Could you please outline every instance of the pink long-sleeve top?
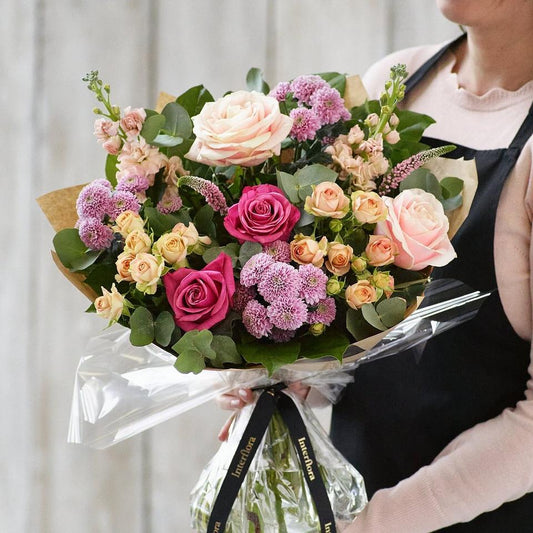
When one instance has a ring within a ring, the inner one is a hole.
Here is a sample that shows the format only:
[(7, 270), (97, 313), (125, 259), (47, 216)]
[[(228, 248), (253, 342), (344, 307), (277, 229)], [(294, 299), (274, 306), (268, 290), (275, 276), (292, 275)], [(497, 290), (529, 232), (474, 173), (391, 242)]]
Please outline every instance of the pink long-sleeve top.
[[(530, 379), (524, 385), (524, 399), (513, 408), (505, 409), (499, 416), (475, 426), (459, 435), (428, 465), (395, 486), (377, 491), (363, 512), (347, 530), (351, 533), (426, 533), (460, 522), (467, 522), (482, 513), (496, 509), (505, 502), (516, 499), (533, 490), (533, 362), (529, 368)], [(533, 99), (533, 79), (516, 92), (495, 88), (480, 97), (459, 87), (453, 68), (456, 58), (450, 50), (437, 65), (407, 96), (401, 107), (431, 115), (437, 122), (426, 130), (426, 135), (478, 149), (502, 148), (509, 145), (527, 114)], [(530, 274), (533, 259), (532, 232), (533, 206), (533, 136), (525, 146), (505, 185), (498, 205), (495, 231), (494, 250), (497, 281), (505, 313), (517, 334), (530, 342), (532, 334), (532, 304), (533, 284)], [(363, 80), (371, 98), (377, 98), (393, 64), (404, 63), (411, 74), (439, 49), (439, 45), (413, 48), (391, 54), (370, 68)]]

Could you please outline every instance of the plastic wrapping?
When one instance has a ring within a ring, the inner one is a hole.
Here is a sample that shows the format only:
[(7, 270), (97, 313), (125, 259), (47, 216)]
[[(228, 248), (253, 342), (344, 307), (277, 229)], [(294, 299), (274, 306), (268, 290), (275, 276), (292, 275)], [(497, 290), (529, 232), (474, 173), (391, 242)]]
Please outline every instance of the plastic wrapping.
[[(246, 475), (226, 525), (225, 533), (315, 533), (318, 529), (318, 519), (303, 472), (286, 426), (279, 413), (275, 413)], [(338, 530), (348, 525), (363, 508), (367, 502), (363, 479), (357, 471), (335, 448), (311, 410), (294, 395), (289, 393), (295, 402), (306, 425), (337, 524)], [(240, 438), (250, 418), (254, 405), (248, 405), (237, 414), (228, 439), (207, 465), (191, 495), (192, 528), (199, 533), (205, 533), (213, 505), (232, 458), (237, 450)]]

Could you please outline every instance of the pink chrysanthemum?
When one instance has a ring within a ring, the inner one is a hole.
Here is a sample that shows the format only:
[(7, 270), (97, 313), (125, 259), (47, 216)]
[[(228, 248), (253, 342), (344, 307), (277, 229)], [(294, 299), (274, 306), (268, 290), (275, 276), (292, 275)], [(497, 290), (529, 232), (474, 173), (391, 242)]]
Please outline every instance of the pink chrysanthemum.
[(297, 270), (293, 267), (285, 263), (276, 262), (265, 269), (258, 284), (258, 292), (268, 303), (272, 303), (282, 298), (297, 298), (302, 282)]
[(255, 300), (250, 300), (243, 311), (242, 316), (243, 323), (246, 329), (250, 334), (259, 339), (260, 338), (268, 335), (272, 328), (272, 324), (267, 316), (267, 308)]
[(285, 100), (287, 95), (290, 90), (290, 82), (280, 82), (270, 91), (269, 96), (270, 96), (281, 102)]
[(111, 192), (109, 188), (93, 182), (84, 187), (78, 196), (76, 204), (77, 213), (80, 218), (93, 218), (101, 221), (106, 213), (106, 211)]
[(290, 112), (290, 116), (293, 120), (293, 125), (290, 134), (290, 136), (301, 142), (306, 140), (310, 140), (314, 139), (317, 131), (321, 126), (321, 123), (314, 110), (304, 107), (299, 107), (294, 109)]
[(108, 204), (106, 212), (112, 220), (115, 220), (119, 215), (125, 211), (132, 211), (138, 214), (140, 207), (137, 197), (132, 192), (120, 191), (115, 191), (108, 201)]
[(301, 103), (310, 105), (312, 96), (320, 89), (329, 87), (326, 81), (319, 76), (315, 75), (302, 75), (293, 80), (290, 85), (290, 90), (295, 98)]
[(292, 339), (295, 335), (295, 330), (282, 330), (274, 327), (269, 337), (272, 340), (277, 343), (283, 343), (287, 342)]
[(102, 250), (108, 248), (111, 244), (113, 240), (113, 230), (104, 224), (97, 218), (86, 218), (80, 220), (78, 226), (80, 238), (85, 245), (90, 249), (95, 250)]
[(223, 194), (218, 187), (214, 183), (202, 178), (195, 176), (182, 176), (179, 180), (179, 185), (186, 185), (203, 196), (214, 211), (219, 212), (224, 216), (227, 214), (228, 208), (226, 200)]
[(312, 324), (316, 323), (320, 323), (328, 326), (332, 323), (335, 318), (336, 314), (336, 310), (335, 301), (333, 297), (327, 297), (319, 301), (315, 310), (309, 314), (308, 322)]
[(307, 321), (308, 315), (307, 306), (304, 301), (298, 298), (284, 297), (277, 300), (267, 307), (267, 315), (273, 325), (282, 330), (295, 330), (302, 326)]
[(91, 185), (95, 185), (102, 186), (110, 190), (113, 188), (110, 182), (105, 178), (98, 178), (100, 179), (93, 180), (91, 183)]
[(126, 191), (134, 194), (146, 191), (150, 185), (150, 180), (144, 175), (133, 174), (129, 174), (124, 176), (120, 178), (115, 189), (117, 190)]
[(319, 89), (312, 95), (311, 100), (312, 108), (318, 117), (322, 125), (327, 124), (333, 124), (341, 119), (348, 120), (351, 116), (350, 114), (344, 105), (344, 101), (337, 90), (328, 86)]
[(291, 260), (290, 245), (288, 242), (278, 240), (263, 246), (263, 252), (268, 254), (277, 262), (290, 263)]
[(236, 286), (232, 301), (232, 307), (237, 313), (242, 313), (247, 304), (256, 296), (256, 292), (254, 288), (250, 287), (246, 287), (240, 283), (237, 283)]
[(177, 188), (172, 186), (168, 186), (165, 191), (160, 201), (158, 202), (157, 207), (158, 211), (164, 214), (169, 214), (179, 210), (183, 204), (181, 197), (179, 195)]
[(240, 276), (240, 282), (246, 287), (250, 287), (259, 283), (264, 272), (269, 266), (274, 264), (274, 260), (271, 255), (264, 253), (260, 253), (251, 257), (242, 268)]
[(302, 283), (300, 290), (299, 296), (303, 298), (307, 303), (312, 305), (316, 304), (322, 299), (326, 298), (326, 286), (328, 279), (327, 275), (319, 268), (316, 267), (311, 264), (301, 265), (298, 270)]

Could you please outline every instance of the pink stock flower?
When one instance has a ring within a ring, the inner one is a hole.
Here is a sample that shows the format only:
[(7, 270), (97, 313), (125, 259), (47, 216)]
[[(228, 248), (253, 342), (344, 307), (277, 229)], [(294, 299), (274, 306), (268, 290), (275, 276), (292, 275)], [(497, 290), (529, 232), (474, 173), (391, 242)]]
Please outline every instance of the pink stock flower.
[(94, 127), (94, 134), (99, 142), (103, 143), (111, 137), (115, 137), (118, 133), (118, 122), (113, 122), (107, 119), (102, 118), (95, 120)]
[(184, 331), (208, 329), (223, 320), (229, 311), (235, 288), (231, 258), (222, 252), (218, 257), (199, 271), (183, 268), (167, 273), (163, 278), (167, 299), (174, 312), (175, 323)]
[(109, 154), (114, 155), (118, 155), (120, 151), (122, 144), (122, 139), (117, 135), (110, 138), (103, 142), (102, 146)]
[(385, 235), (393, 241), (399, 252), (394, 258), (394, 264), (408, 270), (420, 270), (428, 266), (444, 266), (457, 256), (447, 235), (449, 224), (441, 203), (431, 194), (419, 189), (407, 189), (394, 198), (382, 197), (388, 209), (387, 220), (376, 223), (375, 234)]
[(139, 140), (135, 140), (125, 143), (118, 157), (118, 162), (117, 166), (119, 173), (117, 176), (117, 180), (121, 179), (123, 176), (131, 174), (149, 176), (153, 176), (158, 172), (161, 167), (165, 166), (167, 158), (157, 148), (150, 145), (141, 137)]
[(287, 240), (292, 230), (300, 217), (300, 213), (297, 207), (292, 204), (278, 187), (266, 184), (244, 188), (239, 202), (230, 207), (227, 215), (224, 220), (224, 225), (227, 231), (241, 242), (252, 241), (265, 245), (277, 240)]
[(133, 109), (129, 106), (124, 110), (124, 115), (120, 122), (121, 126), (129, 141), (133, 139), (139, 135), (146, 117), (146, 113), (143, 108), (139, 108)]

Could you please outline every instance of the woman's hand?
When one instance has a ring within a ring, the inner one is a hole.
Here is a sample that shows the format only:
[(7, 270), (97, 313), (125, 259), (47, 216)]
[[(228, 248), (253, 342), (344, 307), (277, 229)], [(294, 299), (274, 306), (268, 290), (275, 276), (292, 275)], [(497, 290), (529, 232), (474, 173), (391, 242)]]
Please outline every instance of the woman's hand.
[[(217, 398), (218, 405), (223, 409), (236, 411), (243, 408), (246, 405), (253, 402), (254, 398), (254, 392), (250, 389), (241, 388), (222, 395)], [(298, 381), (288, 385), (288, 389), (298, 396), (302, 401), (306, 399), (310, 389), (310, 387)], [(228, 419), (222, 427), (218, 435), (218, 439), (221, 441), (226, 441), (228, 437), (230, 427), (235, 417), (235, 412)]]

